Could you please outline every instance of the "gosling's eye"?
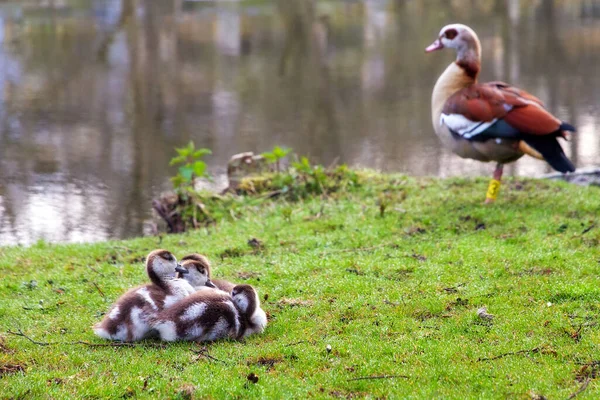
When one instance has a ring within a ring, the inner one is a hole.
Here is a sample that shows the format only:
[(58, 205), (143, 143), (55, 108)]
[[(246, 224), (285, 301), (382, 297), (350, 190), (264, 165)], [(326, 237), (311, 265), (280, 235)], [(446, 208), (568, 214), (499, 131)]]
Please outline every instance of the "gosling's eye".
[(457, 32), (455, 29), (450, 29), (446, 31), (444, 35), (447, 39), (452, 40), (456, 37), (458, 33)]

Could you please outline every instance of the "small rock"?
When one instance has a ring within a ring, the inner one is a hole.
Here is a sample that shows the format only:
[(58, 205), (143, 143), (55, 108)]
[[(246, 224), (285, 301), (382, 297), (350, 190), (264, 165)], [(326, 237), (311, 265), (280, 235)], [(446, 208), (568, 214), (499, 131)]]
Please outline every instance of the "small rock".
[(32, 290), (37, 288), (38, 284), (36, 280), (31, 280), (28, 282), (23, 282), (23, 286), (27, 288), (28, 289)]
[(490, 314), (487, 313), (487, 309), (486, 307), (482, 307), (477, 310), (477, 314), (479, 318), (488, 320), (492, 320), (494, 317), (494, 315)]
[(253, 239), (248, 240), (248, 245), (253, 248), (262, 248), (263, 246), (263, 242), (256, 238), (251, 238)]

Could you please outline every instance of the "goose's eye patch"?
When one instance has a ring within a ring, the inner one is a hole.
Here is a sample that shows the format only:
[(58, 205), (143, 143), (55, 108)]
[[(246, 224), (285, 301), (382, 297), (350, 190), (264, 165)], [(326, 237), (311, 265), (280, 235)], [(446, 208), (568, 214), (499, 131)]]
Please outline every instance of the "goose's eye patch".
[(457, 35), (458, 34), (456, 30), (454, 29), (450, 29), (446, 31), (444, 35), (447, 39), (451, 40), (455, 38)]
[(168, 261), (173, 261), (174, 259), (173, 255), (167, 252), (163, 252), (165, 253), (160, 254), (160, 257)]

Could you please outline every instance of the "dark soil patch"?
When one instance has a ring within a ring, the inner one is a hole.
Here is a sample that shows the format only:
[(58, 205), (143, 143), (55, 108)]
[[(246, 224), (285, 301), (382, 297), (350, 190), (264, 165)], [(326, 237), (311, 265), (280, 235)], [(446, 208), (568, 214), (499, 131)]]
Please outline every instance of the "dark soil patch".
[(236, 275), (239, 279), (246, 280), (254, 278), (258, 278), (260, 277), (260, 273), (254, 272), (238, 272)]
[(287, 298), (283, 298), (276, 303), (280, 307), (288, 307), (307, 306), (312, 306), (313, 302), (308, 300), (294, 299)]
[(254, 360), (248, 362), (248, 365), (254, 365), (266, 367), (267, 371), (273, 368), (275, 364), (279, 363), (283, 361), (283, 359), (278, 357), (259, 357), (258, 359)]
[(248, 252), (247, 250), (238, 248), (229, 248), (220, 253), (219, 256), (222, 260), (226, 258), (235, 258), (244, 256), (249, 253)]
[(535, 268), (528, 269), (524, 271), (520, 271), (514, 275), (521, 276), (545, 276), (550, 275), (554, 273), (554, 271), (552, 268), (544, 267), (533, 267)]
[(458, 307), (465, 307), (469, 305), (469, 300), (467, 299), (463, 299), (459, 297), (456, 300), (449, 303), (448, 304), (445, 308), (448, 311), (450, 311)]
[(5, 375), (23, 372), (24, 373), (25, 371), (24, 366), (19, 364), (0, 364), (0, 377), (1, 377)]
[(4, 338), (0, 336), (0, 353), (9, 354), (15, 353), (14, 352), (14, 350), (9, 348), (5, 343)]
[(346, 272), (360, 276), (366, 275), (365, 274), (365, 273), (361, 271), (357, 268), (348, 268), (347, 267)]
[(592, 361), (592, 362), (585, 364), (577, 371), (575, 377), (575, 381), (582, 382), (588, 379), (596, 379), (600, 377), (600, 361)]

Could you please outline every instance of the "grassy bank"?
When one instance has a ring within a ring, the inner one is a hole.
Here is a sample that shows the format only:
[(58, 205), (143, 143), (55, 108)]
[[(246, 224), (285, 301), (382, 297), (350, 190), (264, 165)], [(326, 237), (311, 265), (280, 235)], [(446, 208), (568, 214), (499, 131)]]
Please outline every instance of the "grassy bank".
[[(566, 398), (578, 392), (577, 398), (600, 398), (600, 189), (538, 180), (508, 180), (496, 205), (482, 205), (487, 179), (426, 179), (373, 175), (353, 192), (289, 203), (277, 200), (246, 208), (214, 227), (179, 235), (83, 245), (39, 245), (0, 249), (0, 397), (5, 398), (137, 398), (164, 397), (187, 398), (350, 398), (366, 396), (396, 398)], [(271, 320), (265, 333), (242, 342), (221, 341), (206, 346), (180, 342), (162, 347), (159, 341), (146, 341), (134, 347), (97, 347), (89, 344), (105, 344), (89, 328), (124, 290), (144, 281), (143, 256), (156, 247), (167, 248), (180, 257), (190, 252), (205, 252), (213, 262), (214, 275), (256, 286)], [(485, 306), (494, 319), (478, 318), (476, 309)], [(247, 245), (250, 238), (260, 239), (262, 248)]]

